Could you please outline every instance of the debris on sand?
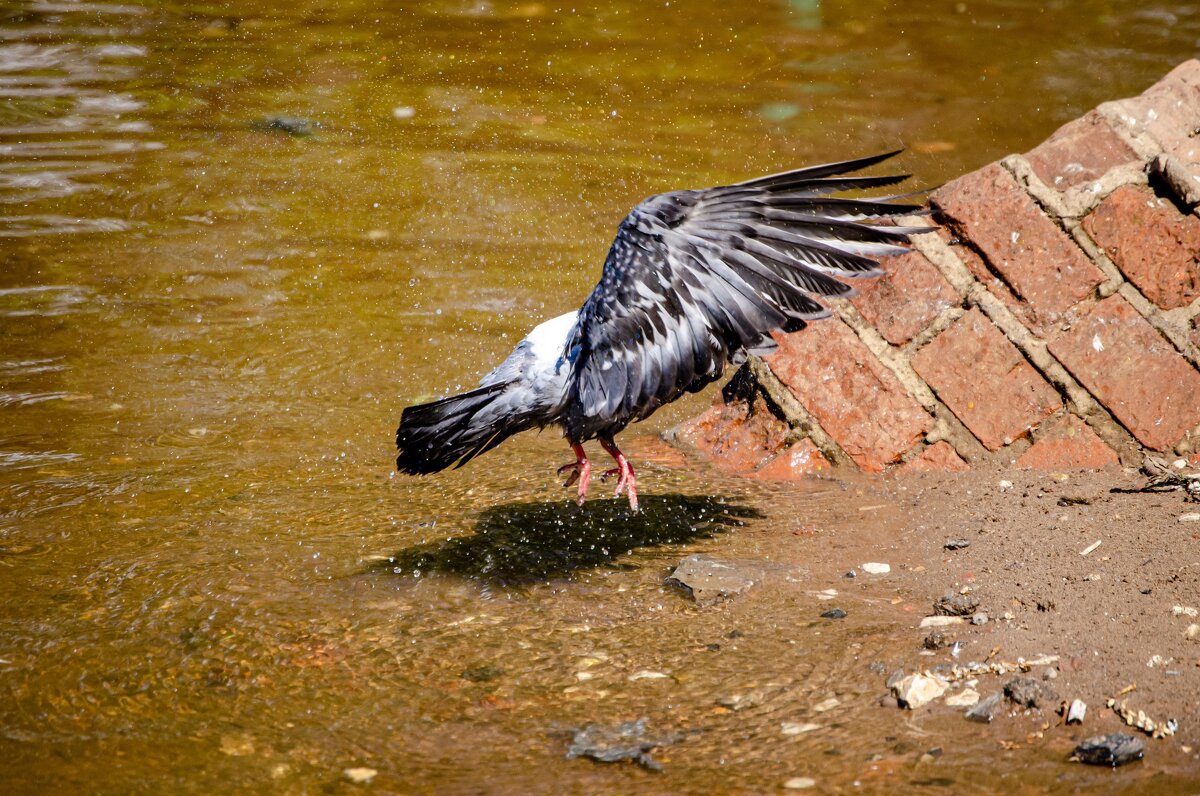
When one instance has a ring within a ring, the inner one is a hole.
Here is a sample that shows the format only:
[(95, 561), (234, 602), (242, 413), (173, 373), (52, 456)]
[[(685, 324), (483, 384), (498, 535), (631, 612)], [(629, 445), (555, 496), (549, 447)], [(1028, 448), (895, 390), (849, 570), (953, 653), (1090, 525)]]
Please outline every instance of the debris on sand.
[(966, 617), (977, 612), (979, 605), (979, 599), (970, 594), (947, 593), (933, 603), (934, 615)]
[(1057, 700), (1057, 694), (1046, 684), (1032, 678), (1024, 677), (1015, 677), (1006, 682), (1003, 687), (1004, 695), (1011, 701), (1023, 707), (1041, 709), (1049, 706), (1049, 704)]
[(1107, 706), (1111, 709), (1128, 725), (1136, 728), (1148, 734), (1153, 738), (1159, 739), (1175, 735), (1178, 728), (1178, 721), (1171, 719), (1160, 722), (1154, 720), (1149, 717), (1141, 710), (1134, 711), (1126, 706), (1124, 701), (1119, 704), (1113, 699), (1108, 699)]
[(946, 691), (946, 682), (920, 673), (905, 677), (893, 685), (891, 690), (897, 701), (899, 707), (912, 710), (922, 706), (941, 696)]
[(590, 725), (576, 731), (566, 755), (567, 759), (586, 757), (599, 762), (610, 763), (629, 759), (651, 771), (661, 771), (663, 766), (649, 755), (649, 751), (657, 747), (674, 743), (675, 737), (654, 738), (646, 736), (646, 719), (642, 718), (635, 721), (625, 722), (613, 727)]
[(1076, 747), (1071, 757), (1072, 760), (1092, 765), (1120, 766), (1143, 758), (1145, 745), (1143, 741), (1132, 736), (1121, 733), (1113, 733), (1105, 736), (1096, 736), (1085, 740)]
[(697, 603), (709, 603), (739, 595), (747, 591), (763, 579), (764, 573), (762, 569), (747, 562), (723, 560), (700, 554), (694, 554), (683, 558), (668, 578), (668, 582), (682, 586)]
[(1073, 699), (1069, 705), (1065, 705), (1059, 710), (1060, 714), (1065, 714), (1065, 723), (1069, 725), (1078, 724), (1082, 724), (1086, 716), (1087, 705), (1081, 699)]
[(1000, 675), (1019, 672), (1026, 673), (1037, 667), (1044, 667), (1058, 662), (1058, 656), (1050, 655), (1043, 655), (1029, 661), (1019, 656), (1015, 662), (1002, 661), (986, 662), (970, 662), (962, 664), (952, 664), (940, 665), (933, 670), (933, 674), (940, 678), (951, 682), (983, 675), (994, 674)]

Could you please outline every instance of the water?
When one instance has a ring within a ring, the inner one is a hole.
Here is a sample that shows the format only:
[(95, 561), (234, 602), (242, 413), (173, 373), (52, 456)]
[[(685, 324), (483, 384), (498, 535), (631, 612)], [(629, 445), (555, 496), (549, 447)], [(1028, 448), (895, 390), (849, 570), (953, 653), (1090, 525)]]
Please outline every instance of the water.
[[(0, 9), (0, 585), (0, 787), (7, 792), (352, 791), (343, 769), (373, 767), (373, 788), (401, 792), (769, 791), (791, 776), (814, 776), (828, 790), (1044, 788), (1063, 771), (1057, 749), (1004, 762), (989, 736), (951, 724), (963, 743), (933, 774), (916, 762), (932, 724), (874, 706), (882, 678), (868, 666), (911, 657), (896, 630), (908, 617), (885, 586), (856, 586), (848, 622), (817, 621), (824, 606), (811, 592), (839, 574), (810, 569), (809, 558), (841, 533), (885, 541), (904, 519), (894, 506), (863, 518), (871, 484), (828, 480), (782, 490), (732, 479), (662, 448), (653, 435), (700, 410), (708, 395), (681, 402), (623, 436), (639, 466), (645, 513), (634, 520), (612, 499), (575, 509), (552, 475), (570, 453), (553, 432), (516, 439), (463, 470), (415, 481), (391, 474), (391, 438), (401, 407), (477, 381), (536, 321), (575, 308), (594, 282), (616, 222), (642, 196), (907, 145), (902, 165), (928, 186), (1033, 144), (1100, 101), (1137, 93), (1198, 48), (1200, 13), (1184, 3), (878, 3), (615, 3), (600, 11), (537, 2), (378, 4), (298, 0), (249, 4), (18, 2)], [(759, 591), (727, 607), (700, 611), (662, 583), (673, 562), (692, 551), (769, 561), (774, 568)], [(572, 727), (644, 717), (656, 733), (680, 733), (661, 774), (563, 759)], [(761, 690), (763, 705), (736, 713), (714, 704), (719, 696)], [(823, 729), (787, 737), (780, 723), (810, 721)], [(841, 703), (828, 715), (812, 708), (832, 695)]]

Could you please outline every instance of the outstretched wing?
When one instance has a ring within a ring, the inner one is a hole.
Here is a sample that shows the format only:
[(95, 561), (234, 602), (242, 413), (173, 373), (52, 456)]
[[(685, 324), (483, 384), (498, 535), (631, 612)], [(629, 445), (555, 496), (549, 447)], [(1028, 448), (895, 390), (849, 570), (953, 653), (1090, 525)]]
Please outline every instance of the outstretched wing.
[(721, 187), (665, 193), (645, 199), (623, 220), (606, 260), (600, 282), (580, 309), (579, 322), (568, 350), (576, 350), (565, 425), (568, 437), (576, 441), (615, 432), (689, 391), (696, 391), (719, 377), (727, 363), (744, 352), (765, 353), (775, 348), (770, 331), (802, 329), (806, 321), (829, 313), (814, 297), (852, 295), (853, 289), (836, 277), (878, 276), (876, 257), (901, 253), (909, 235), (929, 229), (875, 224), (885, 217), (918, 212), (921, 206), (891, 202), (895, 197), (857, 199), (830, 197), (834, 192), (892, 185), (909, 176), (841, 177), (896, 155), (896, 151), (870, 157), (811, 167)]

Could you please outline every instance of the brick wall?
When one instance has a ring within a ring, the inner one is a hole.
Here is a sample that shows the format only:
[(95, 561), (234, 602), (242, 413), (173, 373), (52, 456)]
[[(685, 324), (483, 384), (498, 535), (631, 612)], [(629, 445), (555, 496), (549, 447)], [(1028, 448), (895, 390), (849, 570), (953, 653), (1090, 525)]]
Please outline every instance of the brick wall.
[(679, 428), (677, 437), (706, 453), (724, 468), (761, 478), (786, 479), (838, 464), (869, 471), (955, 469), (994, 459), (1020, 467), (1058, 469), (1140, 463), (1143, 450), (1200, 457), (1200, 84), (1200, 61), (1186, 61), (1139, 97), (1109, 102), (1066, 125), (1030, 152), (1005, 158), (947, 184), (929, 197), (940, 231), (916, 238), (913, 252), (884, 262), (885, 277), (856, 283), (860, 295), (831, 303), (835, 315), (793, 335), (779, 335), (780, 351), (744, 366), (705, 414)]

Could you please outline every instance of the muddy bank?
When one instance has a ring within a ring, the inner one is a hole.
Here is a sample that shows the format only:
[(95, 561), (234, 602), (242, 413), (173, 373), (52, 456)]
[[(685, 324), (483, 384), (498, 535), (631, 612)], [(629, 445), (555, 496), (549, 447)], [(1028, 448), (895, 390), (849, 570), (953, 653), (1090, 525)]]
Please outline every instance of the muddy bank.
[[(1024, 675), (1046, 685), (1053, 695), (1037, 709), (1002, 700), (990, 726), (943, 724), (932, 740), (951, 746), (957, 734), (989, 733), (997, 748), (1013, 754), (1013, 761), (1050, 752), (1061, 755), (1068, 779), (1067, 758), (1079, 740), (1123, 730), (1146, 740), (1146, 767), (1189, 767), (1200, 777), (1200, 640), (1195, 613), (1200, 606), (1200, 507), (1179, 492), (1153, 494), (1112, 491), (1142, 487), (1148, 479), (1133, 471), (1041, 473), (998, 469), (951, 474), (925, 474), (863, 482), (862, 499), (878, 498), (878, 512), (900, 512), (902, 529), (885, 541), (864, 530), (829, 531), (837, 543), (813, 546), (820, 559), (808, 562), (814, 573), (848, 582), (887, 579), (911, 617), (909, 646), (887, 662), (888, 672), (940, 671), (954, 681), (945, 694), (913, 712), (917, 722), (963, 713), (970, 699), (956, 698), (967, 680), (981, 699), (998, 691), (1019, 672), (956, 677), (947, 667), (965, 669), (970, 661), (999, 664), (1044, 658)], [(1135, 717), (1140, 710), (1163, 730), (1169, 720), (1178, 724), (1174, 736), (1158, 739), (1129, 726), (1107, 703), (1111, 698)], [(1069, 727), (1055, 709), (1078, 698), (1089, 706), (1083, 724)], [(922, 617), (936, 613), (965, 615), (937, 628), (919, 628)], [(859, 562), (889, 563), (891, 572), (882, 576), (865, 575)], [(862, 503), (854, 513), (870, 515), (870, 503)], [(895, 698), (879, 701), (895, 711)]]

